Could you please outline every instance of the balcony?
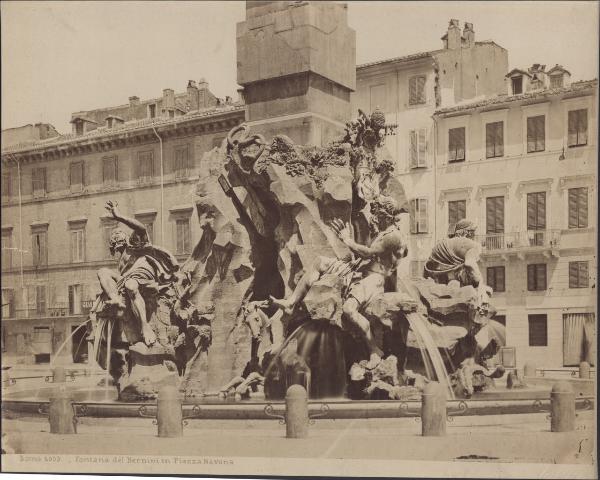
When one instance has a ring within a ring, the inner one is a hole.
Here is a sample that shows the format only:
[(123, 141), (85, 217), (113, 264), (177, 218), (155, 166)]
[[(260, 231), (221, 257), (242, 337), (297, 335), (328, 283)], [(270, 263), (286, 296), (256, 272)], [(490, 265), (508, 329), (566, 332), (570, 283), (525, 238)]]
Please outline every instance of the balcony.
[(542, 253), (547, 256), (558, 256), (558, 250), (560, 246), (561, 230), (548, 229), (550, 230), (530, 230), (523, 232), (519, 232), (479, 235), (474, 239), (482, 245), (482, 255), (500, 255), (504, 256), (513, 253), (522, 258), (525, 253)]
[(10, 318), (23, 319), (35, 319), (63, 317), (87, 316), (93, 303), (93, 300), (86, 300), (81, 302), (79, 308), (70, 309), (67, 302), (57, 302), (50, 306), (41, 305), (30, 308), (24, 308), (12, 309)]

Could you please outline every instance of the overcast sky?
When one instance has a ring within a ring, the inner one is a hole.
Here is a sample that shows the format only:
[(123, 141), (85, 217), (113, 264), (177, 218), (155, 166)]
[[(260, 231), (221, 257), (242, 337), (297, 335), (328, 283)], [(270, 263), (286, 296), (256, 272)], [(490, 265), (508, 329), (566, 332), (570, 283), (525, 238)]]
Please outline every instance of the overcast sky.
[[(128, 96), (137, 95), (143, 99), (161, 96), (164, 87), (184, 91), (188, 80), (205, 77), (216, 96), (236, 95), (235, 24), (245, 18), (244, 2), (39, 2), (3, 1), (1, 5), (2, 49), (2, 129), (41, 121), (52, 123), (61, 133), (70, 131), (69, 119), (72, 112), (128, 103)], [(491, 39), (509, 50), (509, 67), (526, 67), (534, 63), (561, 64), (571, 71), (573, 80), (596, 78), (598, 68), (598, 3), (592, 2), (351, 2), (348, 7), (350, 25), (357, 33), (357, 63), (361, 63), (439, 48), (450, 17), (473, 23), (477, 40)]]

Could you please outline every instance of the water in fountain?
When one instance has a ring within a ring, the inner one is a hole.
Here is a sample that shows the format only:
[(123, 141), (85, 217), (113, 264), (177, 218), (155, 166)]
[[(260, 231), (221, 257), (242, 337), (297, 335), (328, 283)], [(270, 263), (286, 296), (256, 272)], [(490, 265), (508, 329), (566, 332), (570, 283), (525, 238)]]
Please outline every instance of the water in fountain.
[(433, 339), (426, 323), (426, 319), (420, 314), (416, 313), (408, 313), (406, 317), (418, 343), (426, 370), (427, 377), (431, 380), (436, 380), (442, 384), (447, 390), (449, 399), (455, 398), (447, 370), (437, 345)]

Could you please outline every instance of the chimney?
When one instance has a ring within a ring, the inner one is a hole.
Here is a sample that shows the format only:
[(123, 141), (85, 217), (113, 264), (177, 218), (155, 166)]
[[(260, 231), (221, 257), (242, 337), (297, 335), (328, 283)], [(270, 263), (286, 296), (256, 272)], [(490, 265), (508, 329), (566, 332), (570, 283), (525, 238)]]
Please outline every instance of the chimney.
[(198, 103), (198, 107), (199, 109), (208, 107), (207, 102), (208, 104), (208, 82), (203, 78), (201, 78), (198, 83), (199, 96)]
[(442, 38), (444, 45), (444, 49), (449, 49), (453, 50), (461, 47), (461, 33), (459, 25), (459, 20), (455, 19), (451, 19), (449, 23), (448, 30), (446, 34)]
[(163, 89), (162, 110), (163, 115), (170, 116), (170, 112), (174, 112), (175, 108), (175, 97), (174, 90), (167, 88), (168, 89)]
[(475, 33), (473, 29), (473, 24), (471, 23), (465, 22), (463, 32), (464, 46), (467, 48), (474, 46), (475, 42)]
[(187, 87), (187, 100), (188, 110), (199, 110), (199, 93), (198, 88), (194, 80), (189, 80)]

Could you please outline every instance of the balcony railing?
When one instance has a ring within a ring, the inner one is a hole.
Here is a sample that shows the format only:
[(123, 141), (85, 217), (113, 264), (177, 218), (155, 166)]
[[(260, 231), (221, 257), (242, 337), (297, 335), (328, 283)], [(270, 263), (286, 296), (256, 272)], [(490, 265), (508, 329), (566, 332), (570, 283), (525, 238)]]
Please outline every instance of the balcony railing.
[(50, 306), (45, 306), (41, 305), (40, 307), (34, 306), (31, 308), (19, 308), (11, 310), (12, 316), (7, 318), (28, 319), (55, 317), (62, 317), (86, 315), (88, 314), (93, 302), (92, 300), (86, 300), (81, 302), (79, 309), (70, 309), (67, 302), (57, 302)]
[(538, 247), (543, 248), (558, 248), (560, 244), (560, 240), (561, 230), (528, 230), (525, 232), (519, 232), (479, 235), (475, 238), (482, 246), (484, 252), (520, 250), (529, 249)]

